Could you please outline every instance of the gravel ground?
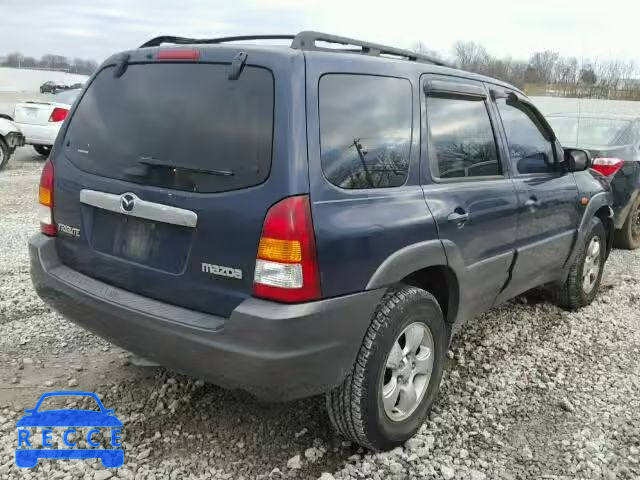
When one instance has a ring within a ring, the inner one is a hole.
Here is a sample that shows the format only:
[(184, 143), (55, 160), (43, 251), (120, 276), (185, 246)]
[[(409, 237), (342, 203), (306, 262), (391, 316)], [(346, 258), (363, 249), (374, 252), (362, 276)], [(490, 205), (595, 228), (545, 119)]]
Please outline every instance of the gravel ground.
[[(92, 479), (123, 478), (219, 478), (223, 479), (284, 478), (399, 478), (489, 479), (640, 478), (640, 253), (614, 251), (607, 267), (604, 290), (594, 304), (578, 313), (565, 313), (538, 297), (520, 298), (469, 323), (453, 343), (439, 401), (419, 434), (404, 447), (384, 454), (369, 454), (335, 436), (325, 415), (323, 398), (274, 405), (262, 403), (241, 392), (230, 392), (163, 369), (134, 366), (126, 353), (68, 323), (46, 306), (34, 294), (29, 280), (26, 241), (37, 228), (35, 201), (41, 161), (30, 148), (22, 148), (0, 175), (0, 458), (0, 478)], [(14, 466), (13, 451), (16, 446), (15, 421), (44, 392), (69, 387), (97, 392), (108, 409), (113, 407), (124, 424), (125, 466), (117, 470), (106, 470), (96, 461), (41, 461), (34, 470), (21, 470)]]

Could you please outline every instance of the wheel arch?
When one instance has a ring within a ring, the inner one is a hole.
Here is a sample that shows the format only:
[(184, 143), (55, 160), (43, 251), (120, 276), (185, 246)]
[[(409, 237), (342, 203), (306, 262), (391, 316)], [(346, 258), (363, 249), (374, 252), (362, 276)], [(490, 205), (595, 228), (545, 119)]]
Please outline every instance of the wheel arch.
[[(614, 210), (615, 218), (614, 217), (615, 225), (615, 229), (622, 229), (633, 207), (640, 196), (640, 190), (636, 189), (629, 196), (624, 202), (621, 206)], [(639, 181), (640, 183), (640, 173), (638, 173)]]
[(372, 276), (366, 289), (382, 288), (401, 283), (421, 288), (433, 294), (439, 303), (447, 322), (452, 324), (457, 320), (460, 301), (460, 276), (448, 261), (446, 253), (441, 240), (431, 240), (410, 245), (392, 254), (383, 262)]
[(458, 279), (454, 271), (448, 265), (435, 265), (412, 272), (400, 282), (423, 289), (433, 294), (440, 305), (445, 319), (449, 324), (453, 324), (458, 316), (458, 308), (460, 301), (460, 291)]
[(612, 208), (613, 200), (611, 192), (602, 192), (593, 196), (589, 202), (583, 214), (578, 232), (580, 238), (584, 238), (589, 228), (590, 223), (593, 218), (598, 218), (602, 221), (607, 233), (607, 256), (613, 247), (613, 241), (615, 232), (614, 217), (614, 212)]

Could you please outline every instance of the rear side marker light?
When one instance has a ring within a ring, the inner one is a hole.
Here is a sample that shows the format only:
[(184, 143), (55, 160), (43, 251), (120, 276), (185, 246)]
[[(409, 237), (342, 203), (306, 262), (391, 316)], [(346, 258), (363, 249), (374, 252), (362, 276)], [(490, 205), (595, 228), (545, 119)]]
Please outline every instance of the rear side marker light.
[(170, 50), (163, 50), (157, 53), (155, 58), (158, 60), (198, 60), (200, 57), (200, 53), (198, 50), (182, 49), (174, 49)]
[(64, 108), (56, 107), (55, 107), (52, 112), (48, 121), (51, 122), (60, 122), (64, 121), (68, 114), (69, 110)]
[(56, 236), (57, 232), (57, 228), (53, 219), (54, 193), (54, 170), (50, 158), (45, 163), (42, 172), (39, 187), (39, 205), (40, 231), (44, 234), (50, 236)]
[(607, 177), (611, 176), (618, 172), (622, 167), (624, 165), (624, 161), (622, 159), (609, 157), (601, 157), (593, 159), (592, 168)]
[(285, 198), (270, 208), (266, 215), (258, 248), (254, 278), (254, 296), (287, 303), (295, 303), (311, 301), (320, 298), (321, 293), (314, 232), (308, 195)]

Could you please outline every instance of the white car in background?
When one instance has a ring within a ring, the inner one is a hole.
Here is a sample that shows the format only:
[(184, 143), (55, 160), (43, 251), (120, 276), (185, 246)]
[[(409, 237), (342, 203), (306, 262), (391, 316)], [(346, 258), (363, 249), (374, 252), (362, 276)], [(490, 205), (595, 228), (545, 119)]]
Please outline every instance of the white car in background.
[(81, 89), (65, 90), (40, 100), (28, 101), (16, 104), (14, 111), (14, 121), (25, 137), (25, 143), (33, 146), (40, 155), (48, 156), (57, 136), (59, 130), (73, 103), (80, 93)]

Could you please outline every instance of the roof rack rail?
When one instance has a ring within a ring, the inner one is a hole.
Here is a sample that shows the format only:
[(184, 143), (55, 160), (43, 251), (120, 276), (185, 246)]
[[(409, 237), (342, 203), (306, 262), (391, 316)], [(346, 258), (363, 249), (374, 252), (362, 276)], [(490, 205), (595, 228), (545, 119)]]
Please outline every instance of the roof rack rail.
[[(340, 36), (313, 31), (303, 31), (295, 35), (249, 35), (202, 39), (173, 36), (158, 36), (144, 43), (140, 48), (155, 47), (168, 43), (183, 45), (188, 44), (216, 44), (240, 41), (265, 40), (291, 40), (291, 49), (325, 51), (336, 53), (357, 53), (375, 56), (381, 56), (386, 55), (410, 61), (429, 63), (441, 66), (452, 67), (452, 65), (434, 57), (407, 50)], [(343, 45), (351, 48), (334, 48), (319, 46), (315, 42)]]
[(258, 40), (293, 40), (296, 35), (246, 35), (244, 36), (239, 36), (223, 37), (207, 39), (201, 39), (173, 36), (159, 36), (151, 39), (140, 46), (139, 48), (156, 47), (166, 43), (183, 45), (188, 44), (214, 44), (239, 41)]
[[(411, 61), (429, 63), (441, 66), (452, 67), (446, 62), (430, 56), (411, 51), (360, 40), (313, 31), (304, 31), (297, 34), (294, 38), (291, 45), (292, 48), (304, 50), (316, 50), (334, 52), (338, 52), (343, 51), (351, 53), (358, 53), (375, 56), (387, 55)], [(315, 42), (323, 42), (331, 44), (360, 47), (361, 48), (339, 49), (317, 46)]]

